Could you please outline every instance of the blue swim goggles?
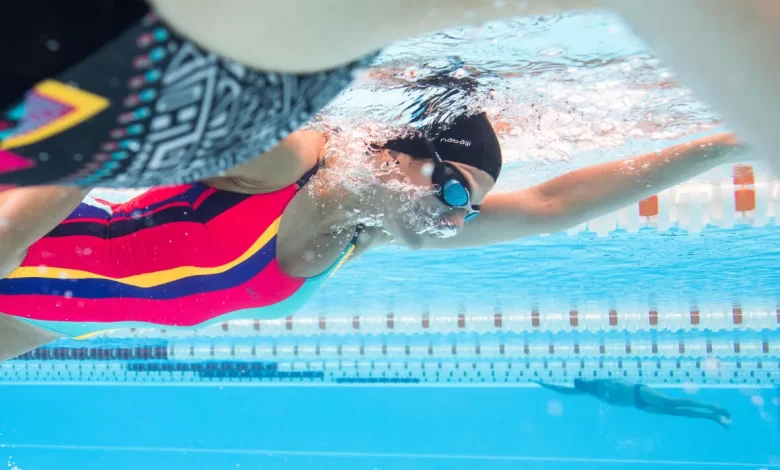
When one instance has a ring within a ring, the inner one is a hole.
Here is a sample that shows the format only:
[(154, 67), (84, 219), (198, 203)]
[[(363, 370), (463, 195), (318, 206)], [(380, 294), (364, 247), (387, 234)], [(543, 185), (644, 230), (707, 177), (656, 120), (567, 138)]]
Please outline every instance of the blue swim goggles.
[(426, 137), (425, 141), (434, 163), (434, 170), (431, 177), (433, 183), (437, 188), (437, 195), (441, 201), (452, 208), (459, 208), (466, 209), (467, 213), (464, 220), (468, 221), (477, 217), (480, 212), (480, 205), (472, 205), (470, 202), (470, 194), (468, 182), (461, 172), (452, 165), (443, 161), (436, 149), (432, 139)]

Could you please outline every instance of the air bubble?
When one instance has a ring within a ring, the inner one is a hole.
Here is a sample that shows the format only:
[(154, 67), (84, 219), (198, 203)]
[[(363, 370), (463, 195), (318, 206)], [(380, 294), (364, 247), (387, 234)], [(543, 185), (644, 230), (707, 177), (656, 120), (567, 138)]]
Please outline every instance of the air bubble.
[(563, 405), (560, 401), (556, 400), (549, 400), (547, 404), (547, 411), (550, 416), (562, 416), (564, 409)]
[(403, 73), (403, 78), (408, 81), (415, 82), (416, 82), (419, 76), (419, 74), (418, 70), (414, 67), (411, 67), (406, 69)]
[(46, 41), (46, 45), (47, 49), (53, 52), (59, 51), (60, 47), (60, 46), (59, 42), (53, 39), (50, 39)]
[(716, 371), (719, 369), (720, 363), (718, 359), (712, 358), (708, 358), (703, 361), (702, 362), (702, 367), (705, 371), (712, 372)]
[(543, 50), (539, 52), (539, 55), (544, 56), (550, 57), (554, 57), (561, 56), (564, 52), (562, 49), (558, 48), (549, 48)]

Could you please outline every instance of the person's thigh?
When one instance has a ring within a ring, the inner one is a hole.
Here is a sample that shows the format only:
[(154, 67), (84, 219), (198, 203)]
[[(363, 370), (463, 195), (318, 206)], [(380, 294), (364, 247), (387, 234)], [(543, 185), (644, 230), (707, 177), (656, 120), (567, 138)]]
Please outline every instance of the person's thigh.
[(50, 331), (33, 325), (16, 318), (0, 313), (0, 361), (11, 359), (25, 353), (58, 339), (59, 335)]
[(634, 30), (679, 77), (680, 81), (691, 88), (695, 94), (722, 115), (726, 123), (736, 129), (748, 144), (756, 148), (759, 157), (768, 160), (776, 172), (780, 172), (780, 158), (776, 150), (780, 147), (780, 134), (776, 130), (777, 117), (780, 112), (780, 59), (776, 47), (780, 40), (780, 3), (775, 0), (753, 0), (746, 2), (726, 0), (660, 0), (637, 2), (628, 2), (621, 0), (602, 0), (608, 6), (618, 11)]

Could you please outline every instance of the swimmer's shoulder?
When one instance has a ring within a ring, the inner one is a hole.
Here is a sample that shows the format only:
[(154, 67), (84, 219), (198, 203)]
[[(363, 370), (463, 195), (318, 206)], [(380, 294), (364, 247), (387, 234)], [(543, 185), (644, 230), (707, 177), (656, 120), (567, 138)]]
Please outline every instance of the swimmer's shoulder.
[(272, 149), (235, 168), (228, 170), (224, 175), (204, 180), (206, 184), (221, 190), (253, 194), (268, 193), (282, 189), (296, 182), (307, 172), (316, 165), (327, 141), (323, 135), (315, 131), (304, 130), (292, 133)]

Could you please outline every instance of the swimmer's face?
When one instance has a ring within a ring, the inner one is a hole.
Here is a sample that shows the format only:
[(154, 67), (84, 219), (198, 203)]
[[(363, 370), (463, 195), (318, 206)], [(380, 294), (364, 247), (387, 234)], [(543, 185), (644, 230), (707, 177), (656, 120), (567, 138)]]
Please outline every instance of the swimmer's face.
[[(421, 248), (426, 238), (444, 238), (456, 235), (464, 226), (469, 210), (465, 208), (454, 208), (447, 205), (439, 198), (432, 180), (434, 165), (432, 159), (413, 158), (405, 154), (383, 150), (379, 156), (384, 168), (391, 168), (383, 177), (388, 181), (394, 181), (404, 194), (397, 198), (393, 192), (387, 200), (385, 226), (392, 236), (412, 249)], [(471, 166), (455, 162), (448, 162), (461, 173), (468, 184), (471, 205), (480, 205), (488, 193), (495, 185), (495, 180), (484, 171)]]

